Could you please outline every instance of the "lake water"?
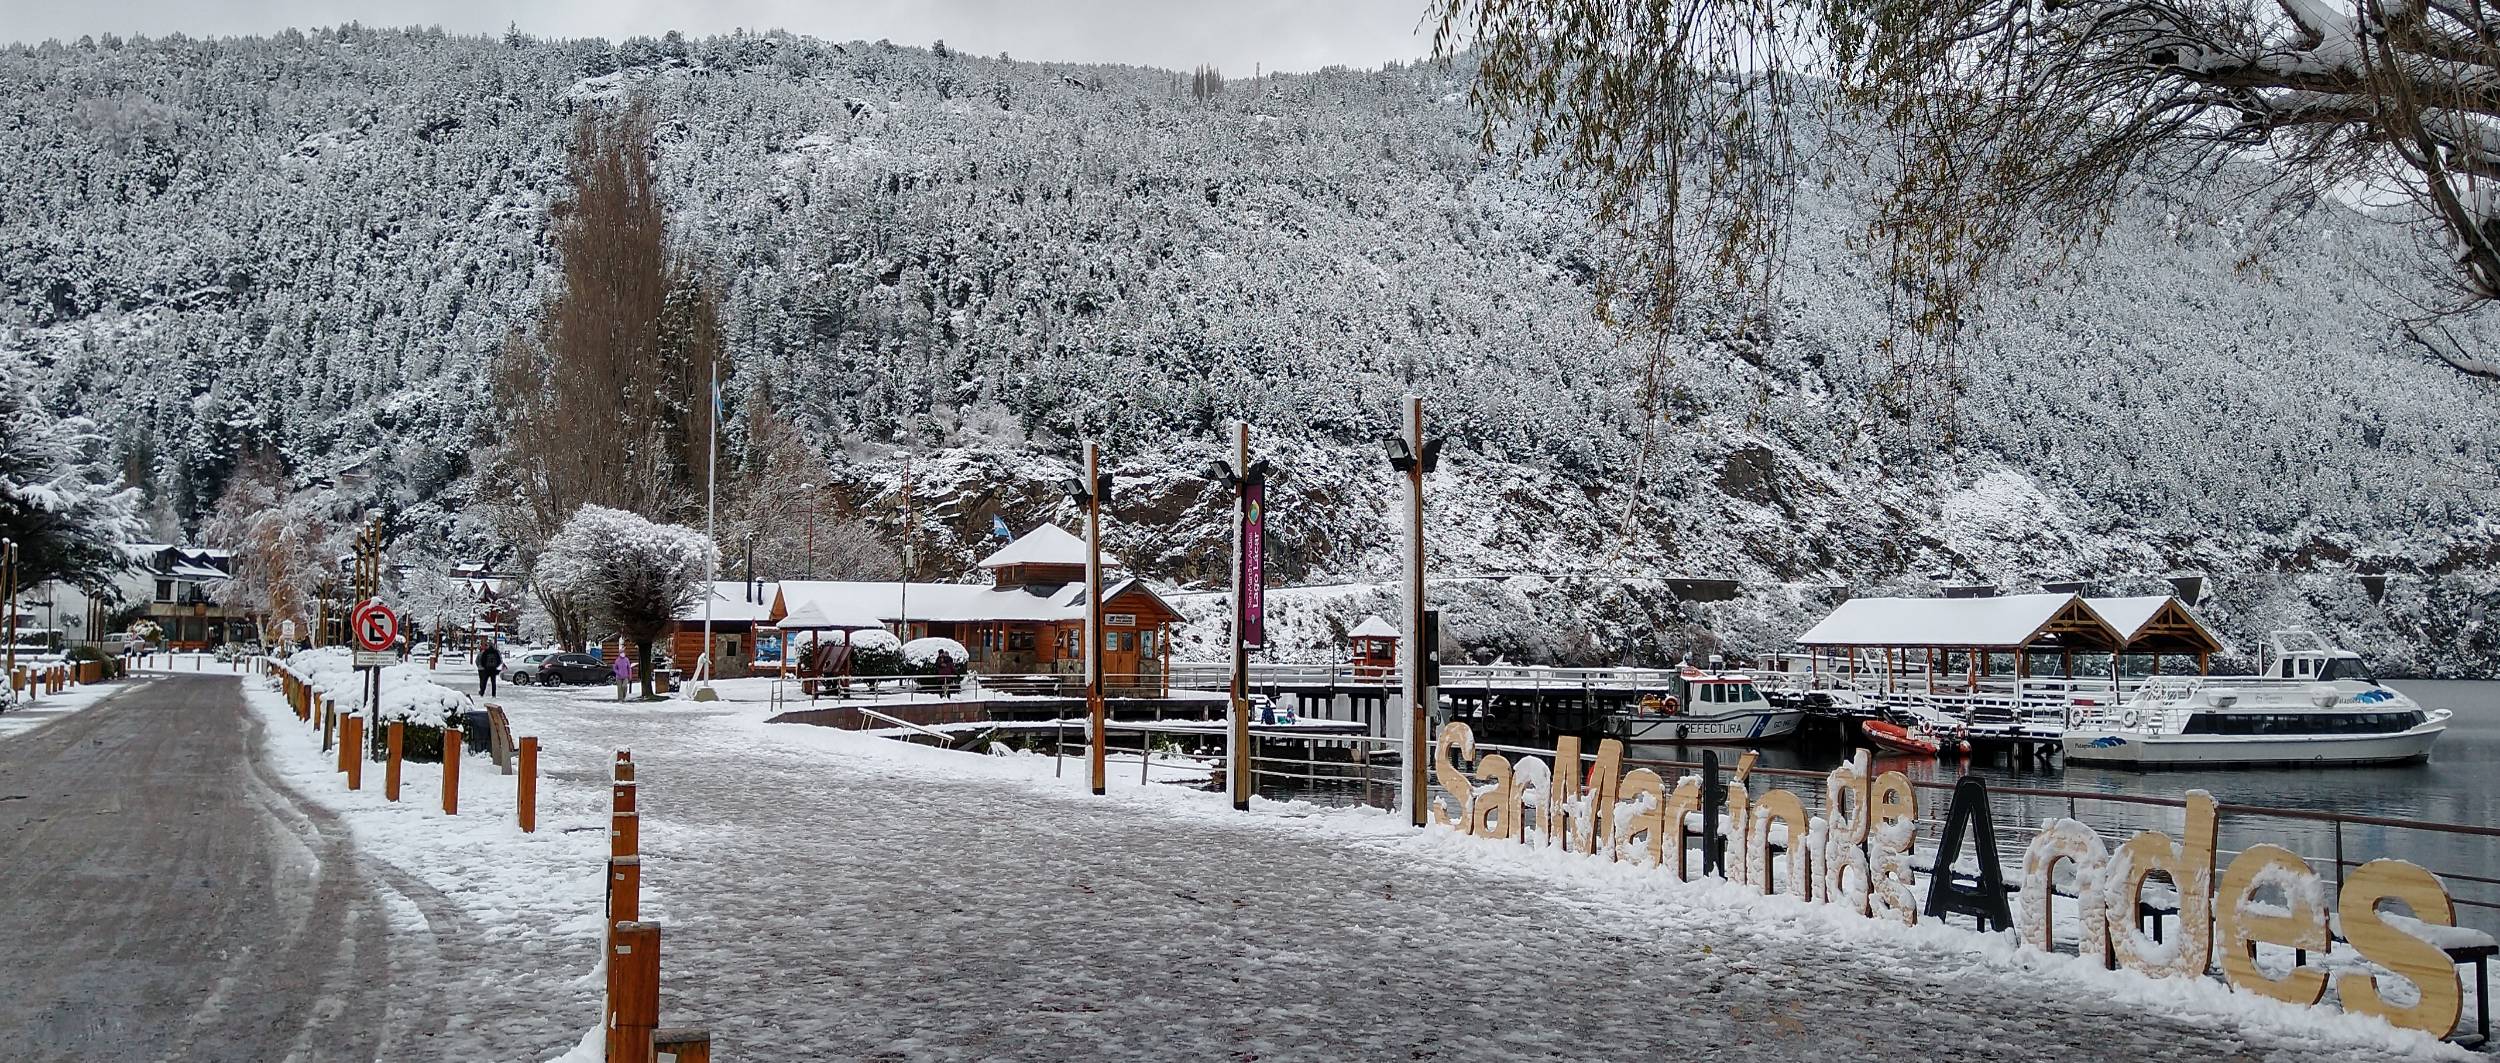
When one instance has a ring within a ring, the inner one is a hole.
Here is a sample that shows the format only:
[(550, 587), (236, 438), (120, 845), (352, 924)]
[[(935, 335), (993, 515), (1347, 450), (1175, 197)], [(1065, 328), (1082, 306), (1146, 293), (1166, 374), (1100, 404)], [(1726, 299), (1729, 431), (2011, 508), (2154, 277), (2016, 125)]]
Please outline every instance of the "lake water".
[[(2426, 707), (2451, 709), (2455, 714), (2427, 763), (2390, 767), (2303, 769), (2248, 769), (2138, 772), (2095, 766), (2013, 768), (2002, 759), (1973, 761), (1968, 767), (1995, 787), (2016, 787), (2118, 797), (2178, 798), (2189, 789), (2206, 789), (2221, 803), (2489, 827), (2500, 823), (2500, 681), (2391, 681)], [(2500, 838), (2348, 823), (2341, 828), (2341, 854), (2352, 864), (2383, 856), (2411, 860), (2441, 874), (2458, 904), (2459, 923), (2500, 932), (2500, 883), (2473, 879), (2500, 880)], [(2019, 864), (2019, 844), (2045, 818), (2073, 816), (2115, 840), (2147, 828), (2178, 835), (2181, 810), (2080, 796), (2051, 798), (1994, 793), (1990, 803), (2007, 864)], [(2282, 845), (2308, 858), (2320, 874), (2331, 878), (2339, 831), (2331, 824), (2289, 818), (2225, 814), (2219, 826), (2219, 845), (2227, 854), (2264, 841)], [(1386, 786), (1347, 780), (1261, 780), (1260, 793), (1272, 797), (1298, 797), (1328, 803), (1394, 804), (1394, 772), (1381, 771)], [(1827, 745), (1765, 748), (1762, 764), (1828, 772), (1848, 751)], [(1950, 784), (1967, 769), (1959, 763), (1904, 756), (1877, 757), (1876, 770), (1897, 769), (1916, 779)], [(1775, 777), (1769, 784), (1795, 789), (1819, 812), (1822, 788), (1811, 780)], [(1941, 790), (1920, 791), (1921, 819), (1941, 819), (1950, 795)], [(1698, 760), (1702, 748), (1648, 747), (1637, 755), (1684, 761)], [(1937, 829), (1931, 821), (1921, 833), (1931, 843)], [(1732, 765), (1735, 751), (1722, 749), (1722, 758)]]

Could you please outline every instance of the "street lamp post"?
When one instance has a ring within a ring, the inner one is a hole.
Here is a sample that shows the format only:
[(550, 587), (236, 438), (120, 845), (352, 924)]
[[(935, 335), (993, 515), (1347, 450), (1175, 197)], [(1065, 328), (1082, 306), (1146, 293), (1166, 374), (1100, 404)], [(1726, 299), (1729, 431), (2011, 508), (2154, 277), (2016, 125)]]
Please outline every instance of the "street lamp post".
[(1110, 475), (1100, 472), (1098, 444), (1088, 441), (1084, 449), (1084, 479), (1063, 481), (1063, 490), (1086, 514), (1086, 608), (1084, 616), (1085, 669), (1090, 741), (1089, 763), (1091, 792), (1099, 796), (1106, 792), (1106, 754), (1107, 712), (1103, 691), (1104, 685), (1102, 643), (1102, 582), (1100, 549), (1101, 507), (1112, 486)]
[(1267, 461), (1252, 462), (1249, 456), (1249, 428), (1246, 421), (1237, 422), (1232, 458), (1210, 463), (1209, 475), (1233, 494), (1233, 536), (1230, 707), (1230, 738), (1227, 761), (1230, 794), (1236, 810), (1247, 810), (1252, 792), (1251, 777), (1252, 766), (1247, 673), (1251, 611), (1248, 596), (1254, 591), (1253, 580), (1263, 580), (1263, 573), (1252, 571), (1253, 553), (1246, 538), (1251, 530), (1251, 503), (1255, 485), (1263, 484), (1269, 470)]
[(1425, 475), (1434, 470), (1443, 440), (1424, 441), (1421, 397), (1410, 395), (1406, 400), (1403, 432), (1383, 441), (1391, 468), (1404, 474), (1407, 517), (1405, 530), (1406, 628), (1402, 642), (1403, 692), (1409, 707), (1404, 803), (1412, 824), (1420, 828), (1426, 821), (1425, 769), (1428, 749), (1429, 707), (1433, 698), (1431, 656), (1438, 649), (1425, 644), (1438, 633), (1426, 608), (1424, 593), (1423, 484)]

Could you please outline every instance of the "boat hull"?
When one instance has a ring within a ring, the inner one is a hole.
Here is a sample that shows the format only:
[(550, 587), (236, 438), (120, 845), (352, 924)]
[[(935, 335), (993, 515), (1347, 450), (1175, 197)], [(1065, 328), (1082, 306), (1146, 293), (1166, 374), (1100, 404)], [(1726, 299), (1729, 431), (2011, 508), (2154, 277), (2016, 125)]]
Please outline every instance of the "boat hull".
[(2161, 734), (2074, 728), (2063, 735), (2063, 754), (2070, 763), (2093, 763), (2140, 767), (2195, 767), (2317, 765), (2359, 766), (2424, 761), (2446, 725), (2430, 724), (2403, 732), (2368, 735), (2238, 736)]
[(1751, 744), (1793, 737), (1804, 715), (1803, 710), (1768, 708), (1714, 715), (1679, 714), (1661, 715), (1630, 715), (1616, 717), (1617, 734), (1629, 744)]

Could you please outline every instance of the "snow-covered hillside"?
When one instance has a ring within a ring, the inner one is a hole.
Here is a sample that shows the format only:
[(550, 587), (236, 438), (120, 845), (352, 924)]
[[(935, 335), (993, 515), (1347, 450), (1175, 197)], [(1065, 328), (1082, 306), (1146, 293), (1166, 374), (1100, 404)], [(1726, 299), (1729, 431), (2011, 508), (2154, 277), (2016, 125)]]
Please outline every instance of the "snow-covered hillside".
[[(766, 379), (834, 463), (845, 502), (895, 525), (901, 482), (914, 479), (923, 555), (942, 570), (979, 556), (994, 513), (1017, 525), (1071, 515), (1053, 486), (1089, 434), (1123, 471), (1111, 546), (1148, 574), (1186, 584), (1219, 576), (1223, 502), (1196, 473), (1238, 415), (1280, 468), (1271, 541), (1281, 576), (1310, 585), (1383, 581), (1395, 569), (1391, 482), (1374, 444), (1411, 388), (1452, 443), (1431, 489), (1430, 534), (1460, 639), (1487, 654), (1588, 660), (1684, 653), (1710, 628), (1738, 649), (1777, 649), (1835, 589), (2090, 578), (2110, 592), (2151, 588), (2176, 570), (2211, 576), (2214, 618), (2245, 648), (2269, 624), (2316, 622), (2412, 669), (2487, 669), (2500, 663), (2500, 636), (2481, 621), (2494, 596), (2496, 393), (2398, 349), (2384, 324), (2385, 277), (2423, 252), (2403, 233), (2332, 207), (2267, 224), (2230, 192), (2144, 191), (2096, 245), (1995, 295), (1958, 352), (1953, 447), (1933, 445), (1942, 409), (1913, 409), (1905, 428), (1878, 412), (1886, 322), (1844, 165), (1803, 194), (1780, 321), (1754, 334), (1673, 343), (1660, 417), (1643, 408), (1646, 357), (1593, 322), (1588, 277), (1600, 258), (1570, 197), (1477, 155), (1462, 68), (1420, 66), (1241, 79), (1203, 103), (1177, 71), (1040, 64), (775, 34), (624, 42), (496, 40), (352, 28), (238, 40), (118, 40), (0, 49), (0, 343), (33, 354), (54, 409), (89, 415), (116, 432), (119, 465), (154, 491), (164, 521), (195, 525), (246, 448), (275, 447), (306, 482), (357, 500), (391, 500), (414, 542), (491, 549), (471, 506), (471, 453), (493, 430), (482, 370), (555, 279), (543, 240), (573, 111), (636, 92), (653, 102), (676, 239), (721, 282), (740, 396)], [(1733, 604), (1677, 603), (1663, 576), (1734, 577), (1760, 589)], [(2380, 608), (2349, 577), (2361, 567), (2401, 573)]]

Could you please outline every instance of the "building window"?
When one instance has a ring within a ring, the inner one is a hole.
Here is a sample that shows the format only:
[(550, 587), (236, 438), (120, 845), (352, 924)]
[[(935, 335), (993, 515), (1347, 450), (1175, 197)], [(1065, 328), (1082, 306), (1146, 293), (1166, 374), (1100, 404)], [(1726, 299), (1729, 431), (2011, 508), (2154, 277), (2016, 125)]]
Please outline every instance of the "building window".
[(166, 579), (156, 579), (154, 583), (154, 601), (161, 602), (170, 602), (174, 601), (173, 592), (173, 581)]
[(1035, 634), (1028, 630), (1019, 630), (1008, 633), (1008, 648), (1017, 651), (1031, 651), (1035, 644)]

